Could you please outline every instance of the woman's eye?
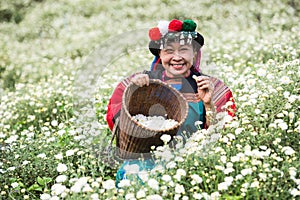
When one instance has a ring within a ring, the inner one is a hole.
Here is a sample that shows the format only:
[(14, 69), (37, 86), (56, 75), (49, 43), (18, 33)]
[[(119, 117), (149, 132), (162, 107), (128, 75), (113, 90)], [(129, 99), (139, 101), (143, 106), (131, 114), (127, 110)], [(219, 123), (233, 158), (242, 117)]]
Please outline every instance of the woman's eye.
[(171, 49), (166, 49), (166, 53), (173, 53), (173, 50)]

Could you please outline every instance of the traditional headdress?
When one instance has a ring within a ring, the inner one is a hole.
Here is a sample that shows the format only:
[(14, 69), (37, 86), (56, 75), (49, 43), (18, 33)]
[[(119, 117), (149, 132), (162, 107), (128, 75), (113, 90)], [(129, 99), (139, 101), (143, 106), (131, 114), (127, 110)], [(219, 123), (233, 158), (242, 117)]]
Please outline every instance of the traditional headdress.
[(202, 35), (196, 31), (197, 24), (192, 20), (186, 20), (182, 21), (175, 19), (168, 21), (160, 21), (157, 26), (150, 29), (149, 32), (149, 36), (150, 40), (149, 45), (149, 49), (152, 54), (155, 55), (155, 58), (151, 65), (151, 70), (156, 70), (157, 64), (160, 64), (159, 52), (168, 41), (178, 41), (183, 44), (192, 43), (194, 49), (197, 53), (194, 59), (194, 68), (200, 72), (201, 48), (204, 44), (204, 39)]
[(168, 41), (173, 41), (178, 42), (183, 45), (184, 44), (193, 44), (194, 48), (198, 51), (204, 44), (204, 39), (202, 35), (196, 31), (197, 24), (192, 20), (187, 19), (187, 20), (182, 21), (175, 19), (174, 19), (169, 22), (167, 21), (160, 21), (157, 26), (158, 27), (154, 27), (149, 30), (149, 36), (150, 40), (149, 45), (149, 49), (153, 55), (158, 56), (160, 51)]

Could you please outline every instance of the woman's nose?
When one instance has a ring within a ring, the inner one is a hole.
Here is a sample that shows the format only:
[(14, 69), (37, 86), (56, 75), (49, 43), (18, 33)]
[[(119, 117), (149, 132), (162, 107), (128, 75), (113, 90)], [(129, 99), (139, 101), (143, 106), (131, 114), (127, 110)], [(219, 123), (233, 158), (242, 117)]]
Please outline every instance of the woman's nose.
[(182, 59), (182, 57), (178, 51), (175, 51), (173, 54), (173, 59)]

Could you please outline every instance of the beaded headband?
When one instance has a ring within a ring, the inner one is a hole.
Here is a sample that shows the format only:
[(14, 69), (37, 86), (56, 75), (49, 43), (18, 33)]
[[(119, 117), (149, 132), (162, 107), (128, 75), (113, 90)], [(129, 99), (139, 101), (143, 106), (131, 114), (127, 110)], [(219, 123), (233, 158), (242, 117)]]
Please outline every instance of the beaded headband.
[(160, 49), (163, 49), (164, 44), (165, 44), (169, 41), (179, 42), (181, 45), (188, 44), (192, 44), (192, 40), (196, 38), (198, 33), (194, 30), (196, 30), (197, 24), (192, 20), (186, 20), (182, 21), (175, 19), (174, 19), (169, 22), (167, 21), (160, 21), (157, 26), (158, 27), (154, 27), (149, 30), (149, 36), (150, 40), (160, 46)]

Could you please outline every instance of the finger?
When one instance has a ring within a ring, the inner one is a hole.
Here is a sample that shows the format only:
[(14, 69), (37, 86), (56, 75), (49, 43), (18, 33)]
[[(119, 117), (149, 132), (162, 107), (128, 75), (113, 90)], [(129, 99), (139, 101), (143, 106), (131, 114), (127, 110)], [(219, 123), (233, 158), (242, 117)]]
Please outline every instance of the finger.
[(143, 86), (147, 85), (148, 87), (148, 82), (149, 82), (148, 80), (148, 76), (143, 76), (141, 80), (141, 82), (142, 86)]
[(207, 82), (203, 84), (199, 86), (198, 85), (198, 89), (207, 89), (212, 92), (214, 91), (214, 86), (211, 82)]
[(204, 80), (209, 80), (209, 77), (205, 76), (198, 76), (197, 78), (197, 82), (206, 81)]
[(197, 83), (198, 88), (199, 87), (201, 87), (205, 85), (209, 85), (210, 84), (209, 80), (203, 80)]
[(149, 76), (144, 77), (146, 78), (146, 85), (149, 86), (150, 80), (149, 81)]
[(204, 84), (200, 86), (197, 88), (201, 90), (209, 89), (209, 84)]

